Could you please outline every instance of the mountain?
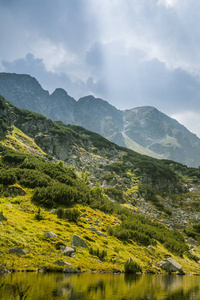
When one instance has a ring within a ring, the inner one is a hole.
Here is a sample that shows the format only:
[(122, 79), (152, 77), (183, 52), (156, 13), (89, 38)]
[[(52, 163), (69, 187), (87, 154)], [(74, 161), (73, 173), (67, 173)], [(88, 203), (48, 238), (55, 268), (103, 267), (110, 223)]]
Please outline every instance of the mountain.
[(36, 79), (28, 75), (23, 75), (7, 73), (0, 73), (0, 94), (20, 108), (23, 108), (40, 113), (53, 120), (57, 121), (61, 121), (66, 124), (79, 125), (87, 129), (95, 132), (101, 135), (120, 146), (124, 146), (143, 154), (156, 158), (173, 160), (191, 166), (196, 167), (200, 165), (200, 139), (175, 120), (162, 113), (153, 107), (139, 107), (127, 110), (121, 111), (117, 109), (106, 101), (92, 96), (87, 96), (76, 101), (63, 89), (58, 88), (50, 95), (48, 91), (43, 90), (41, 86)]
[[(128, 272), (160, 273), (160, 267), (165, 272), (176, 271), (180, 274), (189, 273), (199, 273), (200, 243), (199, 225), (200, 219), (200, 170), (167, 160), (158, 160), (117, 145), (95, 133), (76, 125), (66, 125), (59, 121), (53, 121), (38, 113), (18, 108), (0, 96), (0, 185), (1, 189), (0, 216), (1, 233), (0, 272), (6, 272), (16, 270), (35, 270), (67, 272), (94, 271), (120, 272), (124, 270)], [(171, 255), (170, 261), (165, 260)], [(167, 261), (169, 268), (165, 267)]]

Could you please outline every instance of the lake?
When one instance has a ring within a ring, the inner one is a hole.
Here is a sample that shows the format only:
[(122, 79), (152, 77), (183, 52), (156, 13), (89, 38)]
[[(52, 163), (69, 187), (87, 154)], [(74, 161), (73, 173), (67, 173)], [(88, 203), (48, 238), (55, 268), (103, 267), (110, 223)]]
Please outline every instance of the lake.
[(156, 275), (137, 275), (121, 274), (117, 275), (113, 274), (92, 274), (88, 273), (82, 274), (44, 273), (13, 273), (4, 276), (0, 276), (0, 300), (20, 299), (17, 295), (19, 291), (24, 292), (27, 288), (27, 300), (56, 300), (60, 299), (75, 300), (130, 300), (134, 299), (141, 300), (187, 300), (200, 300), (200, 276)]

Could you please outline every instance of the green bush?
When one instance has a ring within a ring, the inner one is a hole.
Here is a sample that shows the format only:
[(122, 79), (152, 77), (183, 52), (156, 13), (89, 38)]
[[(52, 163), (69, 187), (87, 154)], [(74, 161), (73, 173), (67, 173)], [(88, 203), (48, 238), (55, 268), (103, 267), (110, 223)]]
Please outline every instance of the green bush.
[(41, 187), (46, 187), (52, 182), (51, 178), (47, 175), (43, 173), (38, 170), (28, 170), (24, 169), (22, 170), (18, 169), (17, 171), (16, 169), (16, 173), (20, 184), (30, 188)]
[(89, 249), (89, 253), (92, 255), (96, 256), (102, 261), (104, 261), (107, 255), (107, 251), (105, 250), (100, 251), (98, 247), (97, 250), (94, 250), (91, 246)]
[(58, 208), (57, 211), (57, 217), (63, 219), (65, 214), (65, 210), (62, 208)]
[(55, 183), (50, 186), (35, 189), (32, 198), (32, 200), (37, 203), (44, 206), (44, 207), (51, 208), (55, 206), (62, 205), (69, 206), (76, 201), (78, 201), (80, 197), (81, 199), (81, 194), (75, 189), (74, 188), (61, 183)]
[(80, 212), (79, 210), (74, 208), (75, 209), (66, 209), (64, 213), (64, 218), (68, 219), (70, 222), (77, 222), (79, 218), (81, 213)]
[(43, 215), (42, 217), (41, 210), (42, 209), (38, 208), (38, 211), (35, 215), (35, 219), (39, 221), (42, 220), (44, 220), (45, 219)]
[(126, 261), (126, 262), (124, 266), (124, 269), (125, 273), (131, 273), (135, 274), (141, 272), (142, 272), (142, 268), (138, 263), (131, 260), (130, 260)]
[(194, 230), (198, 233), (200, 233), (200, 224), (194, 224), (193, 226)]
[(0, 172), (0, 184), (6, 185), (10, 185), (16, 183), (17, 178), (16, 177), (15, 172), (13, 170), (9, 170), (1, 169)]
[(195, 261), (196, 262), (198, 262), (200, 259), (198, 256), (194, 255), (189, 252), (188, 251), (187, 256), (188, 258)]

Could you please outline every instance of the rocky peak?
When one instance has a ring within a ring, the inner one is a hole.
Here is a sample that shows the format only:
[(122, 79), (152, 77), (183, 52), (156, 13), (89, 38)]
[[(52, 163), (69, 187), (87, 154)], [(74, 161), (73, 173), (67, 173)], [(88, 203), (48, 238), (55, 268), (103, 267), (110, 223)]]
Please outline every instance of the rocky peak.
[(40, 113), (53, 120), (60, 121), (66, 124), (72, 124), (79, 125), (100, 134), (101, 135), (120, 146), (124, 146), (140, 153), (159, 158), (164, 158), (172, 160), (195, 167), (200, 165), (200, 139), (175, 120), (169, 117), (153, 107), (149, 106), (139, 107), (128, 110), (120, 111), (106, 101), (95, 97), (91, 95), (81, 98), (77, 101), (70, 97), (64, 89), (58, 88), (51, 95), (40, 86), (36, 79), (28, 75), (24, 75), (4, 73), (0, 73), (0, 94), (17, 106), (23, 108)]

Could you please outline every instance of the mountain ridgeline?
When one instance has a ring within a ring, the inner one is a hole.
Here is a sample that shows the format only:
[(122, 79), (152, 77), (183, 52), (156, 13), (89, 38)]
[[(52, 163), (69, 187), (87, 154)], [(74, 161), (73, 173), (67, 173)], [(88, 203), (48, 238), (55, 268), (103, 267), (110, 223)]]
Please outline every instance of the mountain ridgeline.
[(90, 96), (83, 97), (76, 101), (71, 97), (67, 93), (64, 89), (58, 88), (50, 95), (48, 91), (43, 90), (43, 89), (36, 79), (28, 75), (23, 75), (7, 73), (0, 73), (0, 94), (15, 105), (20, 108), (26, 109), (40, 113), (55, 121), (61, 121), (65, 124), (78, 125), (97, 133), (120, 146), (126, 147), (142, 154), (161, 159), (167, 159), (176, 161), (186, 165), (196, 167), (200, 165), (200, 139), (175, 120), (162, 113), (153, 107), (139, 107), (122, 111), (117, 109), (104, 100)]
[(127, 176), (126, 172), (133, 172), (140, 176), (140, 181), (153, 187), (161, 191), (164, 189), (171, 192), (175, 192), (182, 191), (182, 187), (179, 178), (169, 166), (170, 161), (164, 161), (145, 156), (123, 147), (121, 147), (109, 141), (98, 134), (87, 130), (80, 126), (72, 125), (66, 125), (59, 121), (53, 121), (40, 114), (15, 107), (0, 96), (0, 110), (1, 132), (1, 137), (4, 138), (8, 135), (8, 131), (12, 135), (13, 128), (18, 128), (25, 134), (34, 140), (37, 145), (46, 153), (55, 159), (64, 161), (71, 166), (75, 166), (80, 171), (88, 172), (95, 185), (97, 179), (102, 185), (104, 177), (114, 172), (123, 178)]

